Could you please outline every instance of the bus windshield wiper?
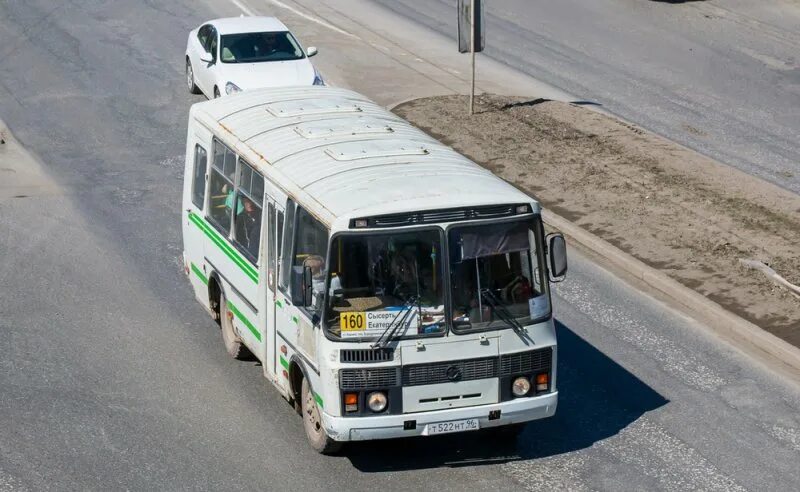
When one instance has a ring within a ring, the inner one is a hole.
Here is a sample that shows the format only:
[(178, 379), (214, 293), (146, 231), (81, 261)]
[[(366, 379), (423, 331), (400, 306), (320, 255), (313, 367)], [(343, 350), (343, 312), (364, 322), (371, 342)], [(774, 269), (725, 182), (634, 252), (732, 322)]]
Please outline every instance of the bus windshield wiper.
[(413, 309), (408, 309), (412, 306), (416, 306), (419, 310), (419, 296), (410, 296), (401, 307), (400, 311), (396, 315), (374, 343), (372, 346), (373, 349), (385, 348), (392, 339), (400, 327), (404, 326), (413, 313)]
[(497, 314), (500, 319), (510, 326), (517, 332), (523, 332), (524, 328), (510, 312), (502, 305), (494, 294), (487, 288), (482, 288), (480, 291), (481, 298), (489, 304), (493, 311)]

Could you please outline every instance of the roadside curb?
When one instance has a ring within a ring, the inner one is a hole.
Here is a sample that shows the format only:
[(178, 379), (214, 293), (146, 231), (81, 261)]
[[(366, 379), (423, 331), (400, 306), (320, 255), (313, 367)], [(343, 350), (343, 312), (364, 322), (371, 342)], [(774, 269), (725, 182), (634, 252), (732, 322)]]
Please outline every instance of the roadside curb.
[(699, 293), (683, 285), (663, 273), (639, 260), (579, 226), (549, 210), (543, 209), (542, 216), (545, 223), (557, 229), (574, 241), (579, 246), (598, 256), (614, 269), (621, 271), (642, 282), (654, 290), (683, 307), (687, 315), (711, 329), (714, 333), (731, 342), (750, 355), (756, 357), (769, 368), (777, 370), (797, 382), (800, 381), (800, 349), (731, 312)]

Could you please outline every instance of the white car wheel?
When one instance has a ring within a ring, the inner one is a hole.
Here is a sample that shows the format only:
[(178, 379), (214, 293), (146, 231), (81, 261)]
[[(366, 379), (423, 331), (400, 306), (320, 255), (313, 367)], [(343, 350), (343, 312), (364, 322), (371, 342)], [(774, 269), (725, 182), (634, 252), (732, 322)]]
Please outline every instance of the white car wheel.
[(186, 66), (186, 77), (188, 89), (191, 94), (200, 94), (201, 92), (195, 83), (194, 75), (192, 66), (190, 62), (187, 57)]

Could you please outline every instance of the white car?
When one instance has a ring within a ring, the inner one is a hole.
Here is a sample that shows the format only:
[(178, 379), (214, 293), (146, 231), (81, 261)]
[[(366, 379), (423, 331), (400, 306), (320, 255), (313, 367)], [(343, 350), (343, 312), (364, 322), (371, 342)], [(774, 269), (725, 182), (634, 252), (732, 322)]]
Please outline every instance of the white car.
[(194, 94), (202, 94), (214, 98), (256, 88), (284, 86), (315, 85), (324, 85), (323, 79), (308, 59), (317, 53), (315, 46), (304, 50), (296, 39), (284, 24), (274, 17), (253, 17), (221, 18), (207, 22), (189, 33), (186, 52), (186, 78), (189, 91)]

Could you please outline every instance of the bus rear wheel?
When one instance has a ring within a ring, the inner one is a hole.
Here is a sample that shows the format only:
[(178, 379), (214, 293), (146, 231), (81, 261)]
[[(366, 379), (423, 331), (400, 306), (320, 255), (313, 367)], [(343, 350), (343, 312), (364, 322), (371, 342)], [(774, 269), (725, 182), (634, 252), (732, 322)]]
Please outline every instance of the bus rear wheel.
[(322, 424), (321, 413), (307, 379), (303, 377), (301, 388), (301, 399), (302, 415), (307, 438), (312, 448), (319, 453), (327, 455), (336, 453), (341, 449), (342, 443), (331, 439), (327, 434)]
[(222, 336), (226, 351), (234, 358), (238, 360), (247, 360), (250, 356), (250, 352), (235, 333), (233, 325), (233, 314), (229, 308), (225, 293), (220, 294), (220, 321)]

